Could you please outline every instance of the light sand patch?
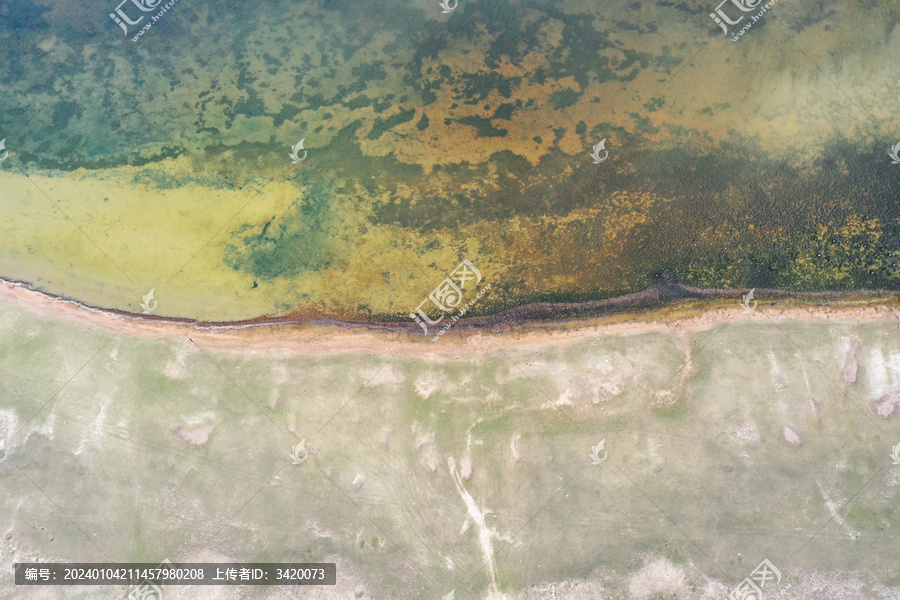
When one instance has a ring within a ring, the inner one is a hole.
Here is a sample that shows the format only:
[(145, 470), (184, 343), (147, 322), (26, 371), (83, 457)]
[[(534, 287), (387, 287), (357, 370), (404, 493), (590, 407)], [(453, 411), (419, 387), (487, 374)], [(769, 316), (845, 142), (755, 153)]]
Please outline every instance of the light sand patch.
[(817, 421), (819, 420), (819, 410), (820, 404), (818, 400), (813, 397), (809, 397), (808, 402), (814, 419)]
[(174, 437), (187, 444), (194, 447), (202, 447), (208, 443), (217, 430), (217, 424), (206, 424), (208, 425), (191, 426), (179, 425), (172, 428), (171, 432)]
[(770, 362), (770, 372), (771, 384), (777, 393), (785, 390), (788, 386), (787, 380), (784, 375), (778, 363), (773, 350), (770, 350), (767, 355)]
[(856, 384), (859, 368), (859, 362), (858, 355), (862, 346), (861, 341), (857, 339), (853, 339), (850, 344), (845, 360), (845, 365), (842, 374), (842, 381), (846, 384)]
[(567, 387), (559, 396), (555, 401), (542, 403), (541, 409), (555, 409), (564, 406), (570, 406), (574, 407), (575, 405), (572, 399), (574, 395), (571, 388)]
[(317, 538), (329, 538), (334, 537), (334, 534), (326, 530), (322, 530), (319, 525), (311, 520), (307, 520), (305, 527), (307, 531), (308, 531)]
[(606, 600), (612, 597), (605, 594), (603, 583), (596, 581), (563, 581), (543, 582), (531, 586), (513, 595), (513, 600)]
[(591, 386), (592, 398), (592, 404), (605, 403), (618, 396), (623, 392), (622, 380), (625, 376), (618, 376), (611, 380), (597, 382), (593, 382)]
[(416, 379), (414, 390), (422, 399), (428, 399), (434, 392), (438, 390), (441, 385), (441, 383), (436, 375), (432, 373), (427, 373)]
[(659, 405), (666, 407), (672, 406), (677, 403), (683, 392), (689, 379), (690, 379), (699, 373), (699, 368), (694, 364), (692, 350), (690, 344), (690, 336), (684, 333), (678, 336), (679, 346), (684, 356), (684, 363), (679, 372), (679, 376), (670, 390), (665, 389), (657, 391), (656, 396), (656, 400)]
[(178, 380), (187, 378), (187, 374), (184, 363), (178, 362), (169, 362), (166, 366), (164, 371), (165, 377)]
[(461, 459), (460, 464), (460, 473), (463, 480), (469, 480), (471, 476), (473, 468), (473, 463), (471, 455), (467, 454)]
[(832, 500), (826, 492), (822, 484), (817, 479), (816, 483), (823, 498), (826, 506), (834, 521), (845, 530), (845, 535), (850, 539), (855, 539), (859, 536), (859, 532), (852, 530), (846, 522), (840, 515), (838, 511), (846, 504), (846, 500), (839, 502)]
[(900, 412), (900, 391), (894, 391), (869, 402), (870, 409), (877, 415), (886, 419), (890, 418), (895, 414)]
[(493, 538), (500, 538), (495, 531), (487, 527), (484, 517), (491, 511), (480, 509), (469, 492), (464, 487), (453, 458), (449, 456), (447, 460), (449, 470), (457, 490), (466, 505), (467, 511), (467, 518), (462, 527), (462, 532), (466, 531), (470, 523), (475, 525), (483, 560), (487, 566), (490, 579), (490, 599), (500, 599), (504, 598), (497, 585), (495, 565), (495, 554), (493, 548)]
[(428, 471), (432, 473), (436, 472), (437, 466), (437, 459), (435, 451), (428, 451), (422, 458), (422, 464)]
[(795, 446), (799, 446), (802, 444), (801, 439), (797, 433), (792, 429), (786, 425), (783, 428), (783, 438), (787, 443)]
[(288, 382), (289, 378), (289, 372), (287, 368), (283, 363), (278, 362), (271, 365), (271, 371), (274, 382), (278, 385), (283, 385)]
[[(869, 581), (869, 576), (863, 573), (845, 572), (816, 572), (795, 572), (791, 574), (790, 584), (786, 585), (784, 581), (778, 586), (770, 590), (766, 587), (764, 599), (769, 600), (821, 600), (826, 597), (830, 600), (896, 600), (900, 595), (900, 587), (894, 586), (890, 588), (880, 584)], [(827, 590), (827, 595), (823, 595)]]
[(0, 462), (5, 461), (9, 454), (12, 443), (12, 439), (17, 427), (18, 420), (15, 412), (11, 410), (0, 410)]
[(674, 404), (678, 399), (676, 395), (670, 390), (659, 390), (656, 394), (657, 403), (663, 406), (670, 406)]
[(426, 434), (417, 437), (415, 444), (417, 450), (420, 450), (424, 446), (433, 444), (435, 440), (435, 434), (433, 431)]
[(104, 434), (103, 429), (106, 419), (106, 411), (112, 399), (108, 398), (99, 398), (100, 405), (97, 414), (88, 431), (82, 438), (79, 447), (73, 452), (76, 456), (81, 454), (87, 446), (97, 446), (104, 441)]
[(731, 437), (742, 444), (753, 443), (758, 442), (760, 438), (759, 432), (754, 422), (748, 422), (731, 431)]
[(383, 385), (396, 385), (405, 382), (405, 376), (391, 365), (387, 365), (379, 371), (372, 377), (366, 381), (365, 386), (368, 387), (375, 387)]
[(521, 459), (518, 451), (517, 442), (521, 438), (520, 434), (515, 434), (512, 438), (510, 442), (511, 453), (513, 461), (517, 462)]
[(170, 429), (170, 433), (177, 439), (193, 447), (200, 447), (206, 445), (217, 430), (217, 424), (218, 420), (215, 413), (207, 411), (192, 415), (182, 415), (179, 424), (174, 426)]
[(900, 356), (890, 355), (886, 358), (883, 349), (878, 347), (869, 347), (868, 357), (865, 363), (866, 368), (864, 374), (870, 393), (874, 396), (880, 396), (888, 393), (898, 388), (900, 373), (900, 360)]
[(628, 586), (630, 597), (636, 600), (648, 600), (654, 595), (673, 595), (680, 598), (684, 591), (685, 571), (681, 568), (676, 566), (664, 558), (660, 557), (645, 563), (642, 569), (630, 577)]

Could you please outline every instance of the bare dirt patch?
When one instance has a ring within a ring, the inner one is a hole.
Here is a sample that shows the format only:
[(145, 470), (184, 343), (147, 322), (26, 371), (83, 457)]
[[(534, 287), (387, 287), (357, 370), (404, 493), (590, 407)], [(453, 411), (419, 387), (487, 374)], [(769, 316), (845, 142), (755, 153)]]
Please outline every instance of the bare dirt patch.
[(217, 430), (217, 425), (213, 424), (204, 424), (206, 425), (193, 426), (179, 425), (172, 428), (171, 432), (174, 437), (187, 444), (194, 447), (202, 447), (208, 443)]
[(900, 391), (894, 391), (882, 396), (875, 400), (870, 401), (869, 406), (872, 411), (877, 415), (886, 419), (890, 418), (895, 414), (900, 411)]

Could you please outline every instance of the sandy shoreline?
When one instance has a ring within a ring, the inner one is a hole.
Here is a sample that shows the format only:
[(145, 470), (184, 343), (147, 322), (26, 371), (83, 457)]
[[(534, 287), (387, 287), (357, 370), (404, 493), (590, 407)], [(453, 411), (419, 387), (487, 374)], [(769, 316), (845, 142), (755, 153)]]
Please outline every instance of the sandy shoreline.
[(225, 324), (206, 324), (100, 309), (31, 289), (25, 284), (0, 279), (0, 299), (38, 316), (72, 322), (145, 339), (161, 338), (195, 344), (204, 348), (246, 354), (271, 353), (304, 354), (340, 353), (370, 353), (388, 355), (445, 355), (566, 342), (601, 335), (635, 335), (649, 333), (696, 333), (726, 322), (780, 322), (791, 320), (849, 322), (884, 321), (886, 326), (893, 326), (900, 312), (897, 294), (885, 294), (869, 299), (821, 304), (803, 304), (791, 300), (766, 303), (765, 296), (757, 293), (757, 310), (745, 311), (736, 299), (705, 300), (689, 299), (665, 306), (584, 319), (555, 322), (526, 322), (510, 324), (501, 316), (478, 318), (460, 322), (438, 341), (432, 341), (432, 334), (423, 335), (420, 329), (402, 325), (394, 329), (382, 324), (328, 323), (321, 319)]

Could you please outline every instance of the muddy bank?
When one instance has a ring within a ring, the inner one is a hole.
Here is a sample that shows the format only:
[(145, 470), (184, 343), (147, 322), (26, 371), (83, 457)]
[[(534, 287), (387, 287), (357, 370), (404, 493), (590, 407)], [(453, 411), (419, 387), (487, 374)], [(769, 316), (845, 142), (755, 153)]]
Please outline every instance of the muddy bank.
[(101, 309), (30, 289), (26, 284), (0, 280), (0, 299), (48, 318), (68, 320), (135, 337), (178, 339), (229, 352), (247, 353), (284, 352), (290, 353), (361, 352), (380, 354), (428, 354), (441, 355), (554, 342), (594, 335), (687, 332), (700, 331), (728, 321), (751, 321), (797, 319), (845, 321), (884, 320), (891, 327), (899, 310), (897, 293), (872, 291), (802, 294), (757, 289), (755, 310), (745, 310), (741, 304), (742, 292), (729, 290), (702, 290), (676, 285), (658, 285), (643, 292), (608, 300), (573, 305), (557, 304), (530, 304), (487, 317), (458, 320), (448, 334), (435, 342), (414, 323), (357, 323), (310, 316), (279, 320), (258, 319), (231, 323), (212, 323), (158, 317)]

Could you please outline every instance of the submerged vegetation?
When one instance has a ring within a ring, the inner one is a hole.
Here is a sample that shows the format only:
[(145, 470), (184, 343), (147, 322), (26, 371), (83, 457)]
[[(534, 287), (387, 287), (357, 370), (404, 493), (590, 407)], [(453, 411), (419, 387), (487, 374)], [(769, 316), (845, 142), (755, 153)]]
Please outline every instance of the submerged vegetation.
[[(493, 290), (472, 312), (481, 315), (535, 300), (581, 301), (634, 292), (662, 280), (709, 288), (757, 287), (802, 290), (900, 289), (899, 171), (886, 158), (893, 79), (888, 73), (823, 77), (815, 65), (789, 65), (777, 59), (779, 32), (758, 26), (736, 46), (721, 41), (705, 13), (681, 2), (623, 3), (615, 13), (547, 1), (462, 3), (450, 16), (400, 2), (384, 1), (376, 12), (348, 2), (304, 6), (219, 3), (214, 10), (182, 2), (137, 44), (124, 43), (104, 12), (77, 16), (68, 8), (41, 9), (17, 0), (0, 9), (10, 23), (8, 60), (0, 69), (7, 97), (0, 109), (0, 130), (13, 154), (2, 167), (11, 195), (22, 207), (0, 238), (1, 274), (99, 305), (133, 309), (133, 298), (166, 280), (174, 287), (166, 314), (191, 315), (227, 290), (236, 290), (228, 309), (209, 317), (223, 320), (310, 310), (359, 318), (402, 319), (464, 257), (480, 267)], [(828, 27), (839, 18), (844, 29), (865, 28), (867, 17), (844, 8), (795, 7), (796, 14), (778, 13), (798, 39), (835, 60), (878, 55), (889, 40), (862, 36), (852, 51)], [(820, 89), (832, 85), (863, 92), (885, 127), (878, 128), (850, 102), (832, 101)], [(66, 231), (97, 242), (59, 252), (52, 242)], [(184, 246), (163, 242), (173, 219), (193, 236)], [(303, 138), (310, 158), (291, 166), (286, 151)], [(34, 231), (26, 250), (35, 264), (16, 261), (23, 244), (14, 231)], [(198, 52), (171, 52), (181, 32), (197, 44)], [(595, 165), (587, 153), (603, 139), (609, 156)], [(100, 268), (93, 254), (98, 247), (118, 267)], [(155, 271), (139, 282), (151, 246)], [(43, 212), (49, 196), (68, 216)], [(748, 52), (772, 59), (748, 63)], [(141, 232), (136, 239), (120, 221)], [(47, 263), (66, 275), (51, 276)]]

